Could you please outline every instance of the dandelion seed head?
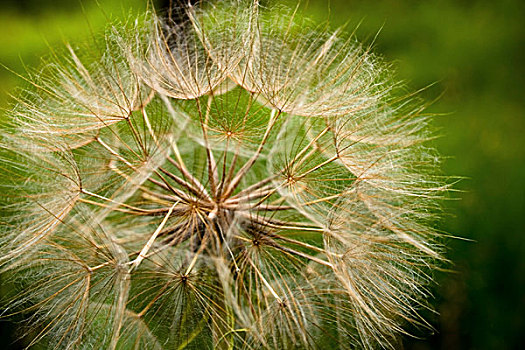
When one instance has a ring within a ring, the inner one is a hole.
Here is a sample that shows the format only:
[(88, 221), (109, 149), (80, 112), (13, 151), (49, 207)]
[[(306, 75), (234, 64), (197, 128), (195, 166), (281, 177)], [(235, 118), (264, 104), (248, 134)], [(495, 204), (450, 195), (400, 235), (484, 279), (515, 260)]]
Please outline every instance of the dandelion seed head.
[(417, 312), (425, 307), (433, 266), (443, 260), (437, 232), (432, 226), (438, 202), (449, 186), (438, 170), (439, 156), (423, 143), (432, 137), (422, 103), (393, 79), (389, 67), (354, 38), (307, 21), (294, 11), (259, 7), (259, 3), (231, 0), (180, 8), (182, 21), (149, 14), (128, 23), (112, 25), (103, 39), (102, 52), (68, 48), (64, 57), (54, 57), (41, 74), (30, 77), (30, 86), (16, 101), (1, 140), (3, 207), (0, 247), (2, 268), (25, 285), (3, 312), (25, 314), (29, 333), (37, 335), (31, 340), (56, 348), (156, 349), (209, 348), (269, 349), (326, 348), (395, 348), (408, 326), (429, 327)]

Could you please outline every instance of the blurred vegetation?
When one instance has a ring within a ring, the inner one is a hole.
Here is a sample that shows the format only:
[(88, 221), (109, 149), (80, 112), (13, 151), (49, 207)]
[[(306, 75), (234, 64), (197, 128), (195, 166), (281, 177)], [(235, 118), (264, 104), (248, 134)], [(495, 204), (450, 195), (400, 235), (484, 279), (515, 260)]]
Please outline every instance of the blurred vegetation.
[(456, 272), (437, 276), (439, 284), (435, 289), (436, 305), (440, 315), (433, 318), (438, 334), (421, 341), (407, 341), (406, 347), (412, 349), (522, 349), (525, 344), (525, 211), (525, 30), (524, 22), (525, 2), (517, 0), (487, 1), (482, 0), (400, 1), (310, 0), (307, 9), (318, 21), (328, 18), (333, 26), (347, 24), (350, 30), (361, 22), (357, 35), (363, 40), (380, 31), (373, 49), (397, 65), (399, 77), (415, 90), (436, 83), (425, 91), (428, 100), (441, 96), (430, 108), (431, 112), (449, 114), (435, 119), (442, 136), (435, 143), (442, 154), (450, 157), (444, 163), (444, 173), (467, 177), (456, 186), (464, 192), (455, 195), (459, 200), (446, 202), (448, 216), (441, 225), (445, 232), (474, 241), (449, 240), (449, 257)]
[[(520, 349), (525, 343), (525, 138), (525, 108), (524, 104), (525, 70), (525, 28), (523, 21), (525, 2), (518, 0), (489, 1), (485, 0), (406, 0), (402, 1), (386, 0), (310, 0), (302, 2), (306, 12), (317, 21), (329, 20), (333, 28), (347, 23), (347, 29), (352, 30), (360, 23), (357, 33), (359, 38), (369, 43), (374, 40), (374, 51), (395, 62), (399, 76), (414, 90), (436, 83), (422, 93), (429, 101), (438, 98), (429, 111), (445, 115), (435, 118), (442, 135), (434, 144), (447, 157), (443, 167), (446, 174), (466, 176), (457, 186), (462, 192), (446, 203), (448, 214), (441, 224), (443, 231), (472, 241), (449, 239), (449, 255), (454, 273), (438, 273), (434, 304), (440, 315), (429, 315), (437, 333), (422, 340), (406, 339), (406, 349)], [(15, 72), (24, 75), (24, 66), (35, 67), (50, 48), (68, 41), (88, 40), (92, 32), (100, 32), (109, 18), (127, 17), (131, 10), (138, 12), (146, 8), (146, 0), (125, 0), (73, 1), (3, 0), (0, 4), (0, 63)], [(0, 107), (7, 108), (7, 95), (24, 82), (17, 75), (2, 68), (0, 72)], [(0, 338), (5, 347), (14, 326), (1, 321)], [(279, 0), (294, 7), (297, 1)]]

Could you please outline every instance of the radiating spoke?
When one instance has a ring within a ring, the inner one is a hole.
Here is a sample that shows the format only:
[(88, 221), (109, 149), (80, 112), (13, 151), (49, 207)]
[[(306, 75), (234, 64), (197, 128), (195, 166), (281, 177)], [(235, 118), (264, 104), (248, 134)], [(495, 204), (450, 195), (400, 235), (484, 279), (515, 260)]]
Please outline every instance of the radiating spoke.
[(272, 110), (265, 133), (255, 153), (239, 171), (229, 184), (226, 190), (222, 195), (225, 197), (229, 196), (235, 189), (239, 184), (241, 180), (251, 168), (255, 163), (260, 155), (270, 135), (272, 129), (282, 112), (276, 110)]
[(140, 264), (154, 243), (154, 242), (159, 234), (160, 233), (167, 222), (173, 211), (179, 202), (175, 202), (169, 210), (164, 218), (140, 252), (138, 256), (133, 263), (131, 269), (136, 269)]

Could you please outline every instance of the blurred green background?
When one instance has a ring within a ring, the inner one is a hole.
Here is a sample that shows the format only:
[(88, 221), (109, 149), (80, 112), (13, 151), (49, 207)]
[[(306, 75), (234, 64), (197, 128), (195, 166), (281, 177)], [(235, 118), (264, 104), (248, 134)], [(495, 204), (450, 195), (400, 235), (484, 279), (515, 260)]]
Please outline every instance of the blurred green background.
[[(525, 2), (521, 0), (427, 0), (377, 0), (308, 0), (301, 4), (308, 15), (318, 21), (329, 20), (334, 27), (347, 24), (350, 31), (361, 22), (356, 35), (368, 43), (379, 32), (374, 51), (395, 62), (399, 77), (414, 90), (435, 83), (423, 93), (428, 100), (439, 98), (430, 108), (431, 112), (447, 115), (437, 117), (435, 121), (442, 136), (434, 144), (446, 158), (443, 167), (446, 174), (467, 177), (455, 187), (463, 191), (445, 204), (447, 214), (441, 225), (444, 231), (473, 241), (450, 239), (448, 243), (453, 272), (437, 273), (434, 304), (440, 315), (428, 315), (437, 332), (420, 340), (406, 338), (405, 349), (525, 349), (525, 49)], [(65, 42), (89, 39), (92, 33), (100, 32), (109, 18), (127, 17), (131, 11), (138, 13), (146, 8), (146, 0), (84, 0), (78, 1), (56, 0), (1, 0), (0, 5), (0, 63), (15, 72), (24, 75), (25, 67), (37, 67), (41, 57), (49, 52), (49, 47), (62, 46)], [(7, 108), (8, 94), (24, 82), (17, 75), (4, 68), (0, 68), (0, 107)], [(0, 321), (0, 340), (3, 349), (13, 341), (14, 324)], [(295, 6), (296, 1), (281, 0), (277, 2)], [(21, 344), (14, 343), (9, 349), (19, 349)]]

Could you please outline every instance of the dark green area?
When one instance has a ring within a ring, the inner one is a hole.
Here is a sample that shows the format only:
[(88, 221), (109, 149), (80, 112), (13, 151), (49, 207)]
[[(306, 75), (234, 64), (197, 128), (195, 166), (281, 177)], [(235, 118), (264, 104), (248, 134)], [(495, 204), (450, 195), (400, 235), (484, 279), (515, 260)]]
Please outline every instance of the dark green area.
[(361, 21), (357, 34), (362, 39), (371, 38), (380, 30), (373, 49), (396, 63), (399, 77), (415, 90), (435, 82), (424, 94), (429, 100), (443, 94), (430, 108), (431, 112), (448, 114), (435, 120), (442, 136), (434, 143), (442, 154), (450, 157), (444, 163), (444, 173), (468, 177), (455, 186), (464, 192), (455, 195), (459, 200), (446, 203), (448, 214), (441, 226), (446, 232), (475, 241), (449, 240), (449, 258), (453, 261), (455, 273), (438, 275), (439, 286), (435, 288), (436, 306), (441, 315), (433, 319), (438, 333), (422, 341), (406, 341), (406, 349), (518, 349), (525, 344), (525, 186), (525, 110), (524, 106), (525, 54), (525, 28), (523, 24), (524, 2), (511, 0), (497, 1), (416, 1), (370, 1), (330, 0), (310, 0), (307, 8), (319, 21), (328, 17), (334, 26), (346, 24), (351, 30)]
[[(456, 187), (464, 192), (453, 195), (459, 199), (446, 202), (448, 214), (442, 224), (443, 230), (457, 236), (473, 240), (469, 242), (457, 239), (449, 240), (449, 257), (454, 263), (452, 269), (456, 272), (438, 274), (435, 305), (441, 315), (430, 317), (437, 330), (436, 334), (423, 340), (405, 340), (406, 349), (519, 349), (525, 342), (525, 141), (524, 81), (525, 77), (525, 28), (523, 21), (525, 2), (518, 0), (487, 1), (449, 0), (360, 1), (344, 0), (309, 0), (305, 7), (307, 14), (317, 21), (329, 19), (333, 27), (347, 24), (350, 31), (361, 21), (357, 34), (360, 39), (371, 42), (378, 31), (374, 51), (383, 55), (387, 61), (395, 61), (399, 76), (414, 90), (435, 83), (422, 94), (429, 100), (441, 96), (430, 108), (431, 112), (447, 115), (435, 118), (442, 135), (434, 144), (447, 157), (443, 166), (445, 174), (466, 176)], [(5, 1), (0, 2), (0, 63), (17, 73), (24, 74), (23, 65), (34, 68), (51, 47), (61, 46), (66, 41), (89, 40), (92, 31), (99, 32), (109, 18), (126, 17), (132, 8), (136, 13), (146, 7), (146, 1), (100, 0), (100, 6), (91, 0), (75, 1)], [(5, 69), (0, 69), (0, 106), (7, 107), (7, 97), (22, 80)], [(2, 321), (0, 335), (4, 349), (13, 327)], [(281, 1), (295, 7), (296, 0)]]

